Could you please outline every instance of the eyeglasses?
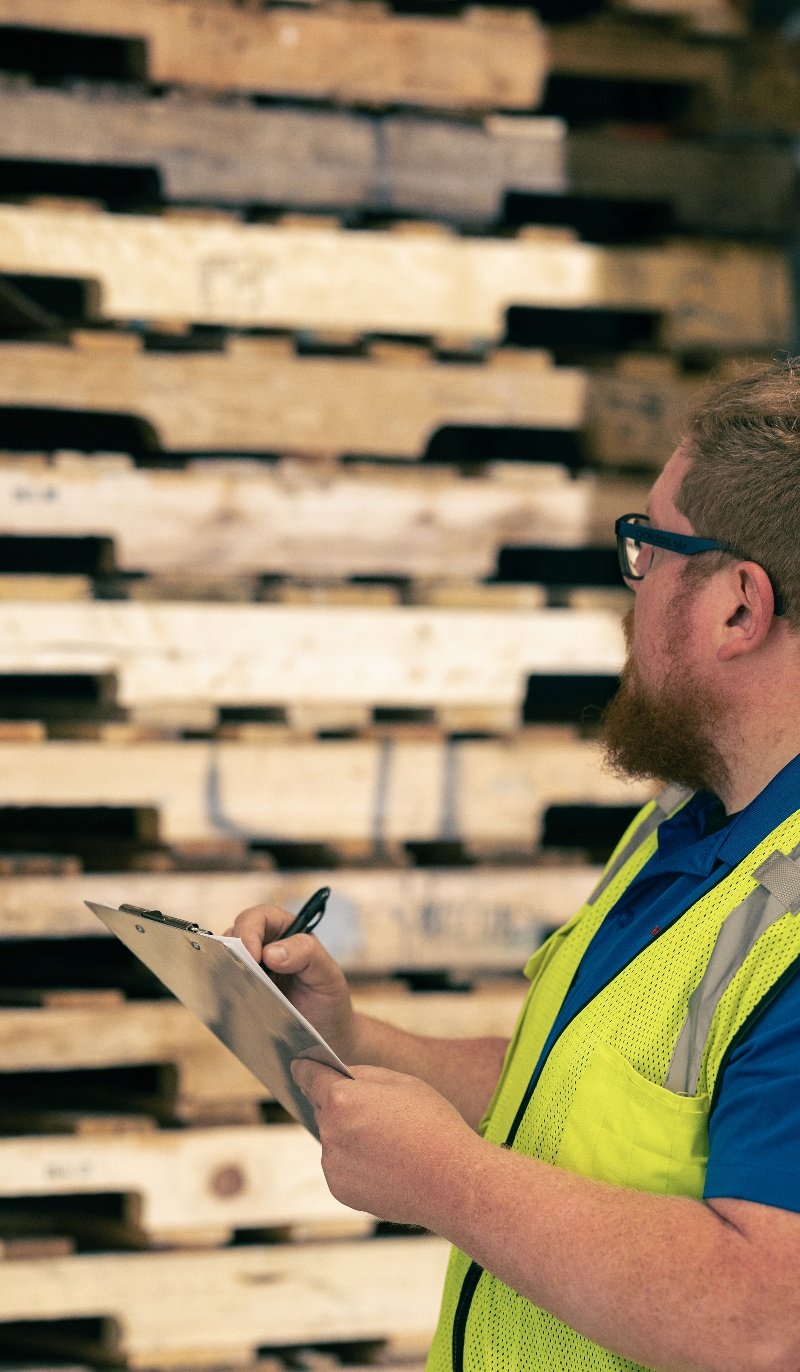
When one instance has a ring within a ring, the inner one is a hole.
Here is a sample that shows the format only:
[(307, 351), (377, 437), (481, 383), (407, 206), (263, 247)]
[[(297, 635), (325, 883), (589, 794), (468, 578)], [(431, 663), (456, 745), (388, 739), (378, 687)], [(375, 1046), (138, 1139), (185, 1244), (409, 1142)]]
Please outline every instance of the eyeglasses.
[[(621, 573), (625, 580), (634, 581), (643, 580), (652, 563), (656, 547), (687, 556), (713, 551), (720, 551), (738, 555), (731, 546), (715, 540), (658, 529), (651, 526), (649, 516), (645, 514), (630, 513), (620, 517), (615, 524), (618, 557)], [(775, 604), (774, 612), (779, 615), (783, 613), (782, 597), (773, 588)]]

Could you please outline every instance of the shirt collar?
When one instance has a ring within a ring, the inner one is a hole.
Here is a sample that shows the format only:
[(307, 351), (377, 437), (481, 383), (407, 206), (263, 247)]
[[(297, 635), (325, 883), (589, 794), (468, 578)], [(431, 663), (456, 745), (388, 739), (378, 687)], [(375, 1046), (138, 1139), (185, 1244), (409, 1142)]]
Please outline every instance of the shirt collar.
[(800, 808), (800, 754), (787, 764), (743, 810), (727, 818), (719, 798), (707, 791), (697, 792), (673, 818), (663, 822), (658, 831), (658, 865), (661, 869), (707, 876), (720, 864), (732, 871), (761, 841), (787, 817)]

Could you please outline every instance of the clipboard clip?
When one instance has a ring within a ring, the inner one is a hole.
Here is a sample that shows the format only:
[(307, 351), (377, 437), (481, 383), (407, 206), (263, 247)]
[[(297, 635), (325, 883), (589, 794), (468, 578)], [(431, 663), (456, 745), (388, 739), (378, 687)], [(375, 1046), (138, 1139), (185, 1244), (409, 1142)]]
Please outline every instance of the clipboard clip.
[(121, 910), (139, 917), (150, 919), (164, 925), (182, 930), (188, 933), (195, 933), (199, 932), (210, 935), (211, 931), (204, 930), (195, 922), (191, 922), (168, 916), (157, 909), (148, 909), (124, 902), (117, 908)]

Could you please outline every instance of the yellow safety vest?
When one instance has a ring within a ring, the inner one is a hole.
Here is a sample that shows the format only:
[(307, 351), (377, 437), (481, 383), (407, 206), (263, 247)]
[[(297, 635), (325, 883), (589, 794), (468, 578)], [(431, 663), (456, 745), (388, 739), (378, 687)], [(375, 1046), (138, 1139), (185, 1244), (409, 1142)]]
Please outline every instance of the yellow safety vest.
[[(527, 964), (528, 993), (481, 1131), (488, 1140), (581, 1175), (656, 1194), (702, 1197), (706, 1168), (709, 1108), (727, 1054), (782, 983), (800, 969), (800, 811), (787, 818), (736, 868), (637, 955), (568, 1024), (553, 1047), (533, 1092), (530, 1078), (581, 959), (605, 916), (657, 848), (658, 823), (684, 805), (690, 793), (671, 786), (640, 812), (618, 845), (595, 892), (571, 922), (551, 936)], [(639, 1365), (601, 1347), (538, 1308), (454, 1248), (449, 1263), (439, 1323), (426, 1372), (634, 1372)]]

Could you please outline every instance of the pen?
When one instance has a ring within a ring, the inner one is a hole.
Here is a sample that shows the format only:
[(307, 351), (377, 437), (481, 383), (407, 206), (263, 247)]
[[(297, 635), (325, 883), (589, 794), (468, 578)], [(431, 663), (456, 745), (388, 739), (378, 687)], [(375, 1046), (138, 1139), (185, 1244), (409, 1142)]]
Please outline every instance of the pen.
[(323, 887), (316, 891), (302, 907), (290, 924), (278, 937), (282, 939), (299, 932), (308, 932), (315, 928), (322, 918), (330, 893), (330, 887)]

